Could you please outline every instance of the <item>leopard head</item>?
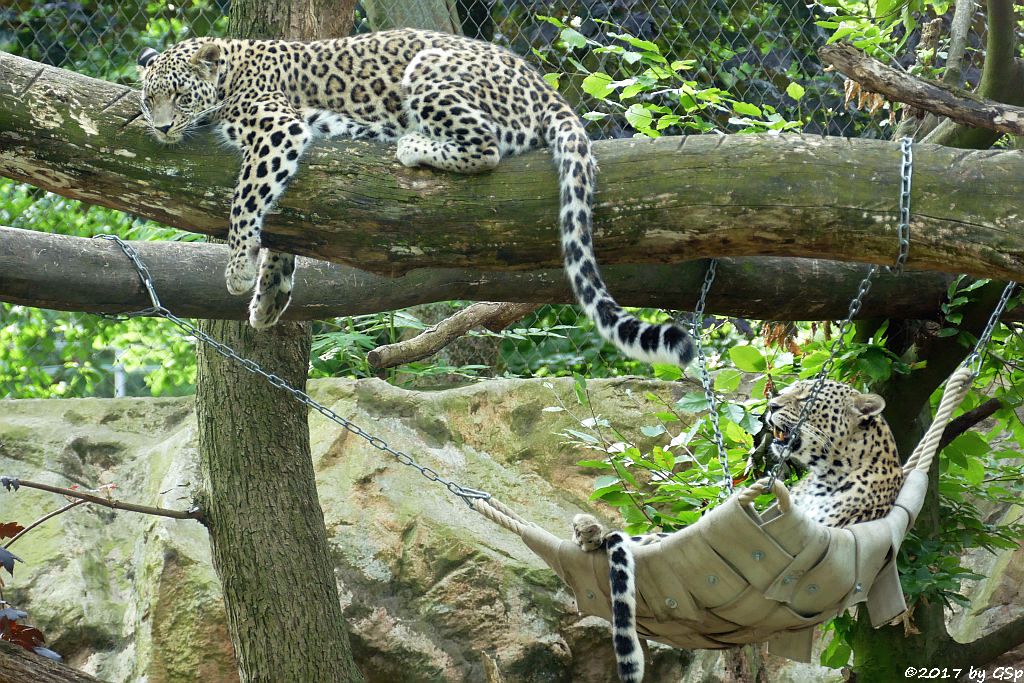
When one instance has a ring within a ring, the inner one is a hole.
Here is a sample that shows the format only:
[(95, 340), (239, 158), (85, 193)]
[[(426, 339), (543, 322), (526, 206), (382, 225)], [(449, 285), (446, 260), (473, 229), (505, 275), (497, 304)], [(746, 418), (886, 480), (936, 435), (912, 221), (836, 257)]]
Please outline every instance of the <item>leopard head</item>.
[(857, 453), (871, 454), (859, 446), (868, 444), (887, 445), (893, 442), (890, 431), (881, 414), (885, 406), (884, 398), (875, 394), (860, 392), (845, 384), (829, 380), (825, 381), (814, 404), (797, 433), (793, 432), (804, 404), (810, 397), (815, 380), (804, 380), (792, 384), (769, 402), (764, 421), (774, 436), (771, 447), (772, 453), (778, 458), (786, 442), (790, 442), (790, 458), (799, 465), (814, 471), (833, 468), (838, 460), (846, 467), (857, 467), (861, 463), (845, 462)]
[(218, 96), (218, 81), (225, 67), (224, 52), (216, 40), (198, 39), (176, 44), (161, 54), (148, 47), (138, 57), (137, 68), (142, 87), (142, 111), (156, 139), (168, 143), (178, 142), (188, 130), (216, 112), (222, 104)]

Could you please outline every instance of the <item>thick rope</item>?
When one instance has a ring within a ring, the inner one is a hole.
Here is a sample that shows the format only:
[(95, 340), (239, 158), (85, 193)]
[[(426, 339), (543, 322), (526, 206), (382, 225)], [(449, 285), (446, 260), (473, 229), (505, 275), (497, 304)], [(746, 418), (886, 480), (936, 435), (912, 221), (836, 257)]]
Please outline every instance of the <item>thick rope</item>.
[(969, 368), (960, 367), (948, 379), (945, 390), (938, 409), (932, 423), (903, 468), (904, 476), (916, 469), (927, 472), (930, 467), (944, 432), (953, 412), (960, 404), (973, 384), (974, 374)]
[(485, 517), (522, 537), (526, 528), (534, 525), (522, 519), (508, 508), (494, 499), (482, 499), (476, 498), (469, 503), (472, 508)]

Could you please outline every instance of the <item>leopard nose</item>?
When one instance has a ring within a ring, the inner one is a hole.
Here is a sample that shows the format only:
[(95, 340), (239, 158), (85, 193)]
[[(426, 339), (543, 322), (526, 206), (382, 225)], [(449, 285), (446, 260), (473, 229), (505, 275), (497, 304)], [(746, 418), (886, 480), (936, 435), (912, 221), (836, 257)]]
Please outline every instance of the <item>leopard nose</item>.
[(172, 127), (171, 123), (166, 125), (160, 126), (155, 126), (156, 130), (157, 130), (165, 134), (167, 134), (171, 128)]

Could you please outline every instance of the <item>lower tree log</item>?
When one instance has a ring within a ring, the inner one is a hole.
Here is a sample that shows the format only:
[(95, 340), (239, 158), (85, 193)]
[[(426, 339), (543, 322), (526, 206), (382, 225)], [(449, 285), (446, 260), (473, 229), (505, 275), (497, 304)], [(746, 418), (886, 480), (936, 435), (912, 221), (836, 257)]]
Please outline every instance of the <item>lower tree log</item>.
[[(889, 264), (895, 259), (899, 153), (893, 142), (815, 137), (739, 136), (601, 141), (594, 145), (602, 167), (596, 210), (597, 246), (602, 263), (660, 263), (712, 256), (786, 255)], [(493, 172), (470, 177), (402, 167), (393, 160), (393, 149), (372, 143), (334, 142), (315, 146), (267, 226), (266, 245), (391, 275), (425, 267), (532, 268), (557, 265), (557, 186), (548, 152), (540, 151), (507, 160)], [(232, 152), (216, 148), (205, 135), (173, 148), (150, 141), (138, 116), (138, 95), (129, 89), (4, 54), (0, 56), (0, 174), (71, 197), (128, 211), (188, 230), (223, 236), (237, 161)], [(1024, 176), (1024, 158), (1015, 151), (974, 152), (920, 144), (915, 150), (910, 267), (1024, 281), (1024, 231), (1017, 217), (1020, 178)]]
[[(563, 269), (483, 272), (471, 269), (419, 269), (394, 279), (339, 265), (300, 257), (295, 298), (284, 319), (307, 320), (370, 313), (453, 299), (521, 301), (531, 303), (571, 303), (573, 299)], [(119, 247), (111, 242), (0, 227), (0, 301), (43, 308), (113, 314), (143, 309), (151, 304), (136, 273)], [(717, 282), (708, 298), (708, 311), (721, 315), (785, 320), (814, 320), (843, 318), (866, 266), (818, 260), (752, 257), (720, 260)], [(239, 320), (247, 318), (247, 297), (230, 296), (224, 287), (223, 272), (228, 248), (218, 244), (172, 242), (132, 242), (152, 274), (162, 304), (179, 316)], [(606, 282), (623, 304), (687, 310), (693, 307), (707, 264), (702, 260), (672, 265), (620, 265), (604, 268)], [(881, 272), (858, 317), (935, 318), (951, 278), (937, 272), (907, 272), (898, 277)]]

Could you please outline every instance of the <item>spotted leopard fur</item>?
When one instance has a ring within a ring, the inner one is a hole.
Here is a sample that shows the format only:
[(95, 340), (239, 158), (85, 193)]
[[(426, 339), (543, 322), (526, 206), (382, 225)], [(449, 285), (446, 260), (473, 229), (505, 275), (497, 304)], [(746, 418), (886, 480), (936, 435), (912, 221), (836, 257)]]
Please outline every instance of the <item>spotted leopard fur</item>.
[(254, 287), (249, 320), (256, 329), (275, 325), (290, 301), (295, 263), (292, 255), (260, 249), (263, 220), (298, 169), (299, 159), (314, 137), (340, 135), (379, 141), (397, 141), (397, 159), (405, 166), (425, 165), (451, 172), (474, 173), (493, 169), (502, 158), (547, 144), (551, 148), (560, 179), (560, 221), (565, 268), (576, 297), (601, 334), (628, 355), (641, 360), (686, 365), (693, 356), (692, 339), (680, 325), (643, 323), (622, 309), (610, 295), (597, 269), (591, 229), (597, 166), (582, 123), (565, 100), (519, 57), (495, 45), (458, 36), (419, 30), (401, 29), (313, 43), (194, 38), (175, 45), (161, 54), (146, 49), (139, 58), (143, 111), (158, 141), (177, 142), (196, 124), (213, 123), (227, 142), (241, 150), (242, 164), (231, 207), (226, 282), (230, 293), (243, 294)]
[[(798, 434), (792, 433), (804, 402), (810, 397), (813, 381), (801, 381), (789, 386), (770, 402), (764, 419), (774, 436), (770, 448), (779, 457), (787, 439), (791, 442), (790, 458), (808, 470), (809, 474), (792, 489), (792, 502), (814, 521), (828, 526), (841, 527), (882, 518), (890, 511), (903, 484), (902, 467), (892, 433), (881, 414), (886, 404), (879, 395), (859, 392), (845, 384), (827, 380)], [(573, 519), (573, 540), (585, 551), (604, 549), (608, 556), (612, 606), (612, 631), (620, 681), (633, 683), (642, 680), (644, 662), (635, 624), (635, 564), (631, 546), (658, 542), (668, 534), (629, 537), (618, 531), (608, 532), (594, 516), (582, 514)], [(755, 485), (764, 488), (764, 481)]]

